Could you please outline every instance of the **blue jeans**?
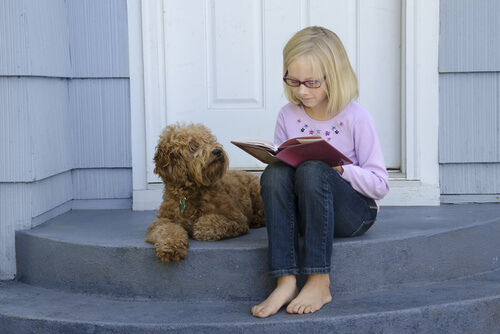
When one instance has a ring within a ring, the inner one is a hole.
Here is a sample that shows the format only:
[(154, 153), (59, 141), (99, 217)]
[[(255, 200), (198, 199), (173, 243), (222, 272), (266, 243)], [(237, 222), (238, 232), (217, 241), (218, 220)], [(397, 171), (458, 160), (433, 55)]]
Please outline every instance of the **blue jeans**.
[[(269, 276), (276, 277), (285, 275), (312, 274), (322, 274), (330, 272), (333, 241), (334, 236), (339, 237), (350, 237), (362, 235), (374, 224), (378, 211), (375, 201), (362, 195), (356, 191), (334, 170), (325, 163), (318, 161), (307, 161), (299, 165), (296, 169), (282, 162), (276, 162), (268, 165), (261, 177), (261, 193), (263, 201), (268, 237), (268, 254)], [(301, 254), (299, 248), (299, 234), (303, 236), (303, 248)]]

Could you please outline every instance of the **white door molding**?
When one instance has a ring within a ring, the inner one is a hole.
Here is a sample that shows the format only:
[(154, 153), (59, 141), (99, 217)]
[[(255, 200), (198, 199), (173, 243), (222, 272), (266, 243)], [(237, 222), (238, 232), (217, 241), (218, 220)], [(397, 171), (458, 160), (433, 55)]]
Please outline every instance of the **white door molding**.
[(439, 92), (438, 55), (439, 31), (439, 1), (431, 0), (404, 0), (402, 8), (402, 85), (401, 90), (402, 104), (401, 108), (402, 150), (402, 176), (390, 179), (391, 190), (388, 196), (382, 201), (382, 205), (440, 205), (438, 146)]
[(155, 176), (148, 173), (148, 164), (153, 158), (147, 148), (148, 136), (156, 136), (160, 131), (159, 126), (163, 121), (157, 117), (161, 117), (166, 113), (154, 111), (165, 110), (165, 60), (163, 48), (158, 41), (163, 42), (163, 1), (127, 0), (128, 16), (130, 84), (131, 116), (132, 165), (133, 173), (133, 210), (153, 210), (158, 207), (162, 196), (162, 186), (151, 182)]

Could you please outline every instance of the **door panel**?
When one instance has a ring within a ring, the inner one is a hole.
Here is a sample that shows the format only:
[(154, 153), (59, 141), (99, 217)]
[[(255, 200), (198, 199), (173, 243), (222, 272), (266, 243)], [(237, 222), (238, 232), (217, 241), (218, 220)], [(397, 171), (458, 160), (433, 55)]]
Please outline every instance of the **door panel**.
[[(290, 37), (301, 28), (311, 25), (321, 25), (337, 33), (343, 42), (360, 82), (360, 103), (372, 112), (376, 121), (388, 167), (399, 168), (401, 159), (400, 108), (400, 71), (401, 9), (399, 0), (359, 0), (355, 1), (335, 0), (204, 0), (183, 1), (164, 0), (164, 37), (166, 110), (159, 110), (165, 123), (161, 127), (178, 121), (203, 123), (211, 129), (228, 152), (232, 167), (245, 168), (263, 167), (257, 160), (230, 144), (230, 140), (240, 137), (258, 137), (272, 140), (277, 113), (286, 100), (283, 95), (282, 77), (282, 49)], [(148, 155), (152, 156), (156, 142), (147, 142)], [(148, 173), (149, 182), (156, 182), (155, 177)], [(154, 169), (149, 158), (148, 170)]]

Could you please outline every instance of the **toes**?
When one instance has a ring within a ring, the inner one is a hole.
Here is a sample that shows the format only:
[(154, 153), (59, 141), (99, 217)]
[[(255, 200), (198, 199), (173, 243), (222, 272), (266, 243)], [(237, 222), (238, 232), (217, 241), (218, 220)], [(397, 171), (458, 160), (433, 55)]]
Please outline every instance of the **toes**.
[(295, 304), (293, 305), (289, 305), (287, 308), (287, 312), (290, 314), (307, 314), (316, 312), (318, 310), (315, 305), (307, 305), (309, 304), (303, 305), (299, 304)]
[(314, 313), (315, 311), (313, 307), (314, 306), (308, 306), (304, 308), (304, 312), (305, 314)]
[(261, 318), (265, 318), (271, 315), (273, 313), (271, 312), (267, 313), (266, 311), (265, 313), (265, 307), (261, 307), (259, 304), (258, 306), (254, 306), (252, 309), (252, 312), (253, 316)]
[(261, 306), (263, 305), (257, 305), (252, 308), (252, 312), (253, 316), (261, 318), (266, 318), (272, 315), (276, 314), (279, 309), (278, 307), (278, 310), (274, 310), (273, 307), (269, 307), (268, 305)]

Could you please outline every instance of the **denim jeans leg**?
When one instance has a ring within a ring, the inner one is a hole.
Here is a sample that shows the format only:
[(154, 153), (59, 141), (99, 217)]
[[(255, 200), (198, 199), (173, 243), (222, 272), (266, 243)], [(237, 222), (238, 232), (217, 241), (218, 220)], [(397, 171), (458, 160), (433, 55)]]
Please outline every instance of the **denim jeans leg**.
[(342, 178), (338, 173), (334, 173), (334, 177), (330, 178), (333, 182), (335, 188), (334, 195), (334, 201), (335, 223), (334, 233), (335, 237), (353, 237), (362, 235), (375, 223), (378, 212), (378, 208), (374, 200), (363, 195), (354, 190), (349, 183)]
[(297, 197), (300, 219), (300, 229), (304, 238), (303, 253), (303, 262), (301, 270), (301, 274), (322, 274), (330, 272), (332, 249), (333, 251), (334, 222), (333, 195), (330, 183), (328, 179), (331, 175), (332, 168), (323, 168), (328, 165), (318, 161), (307, 161), (298, 166), (296, 173), (295, 186), (295, 192)]
[(340, 175), (325, 163), (318, 161), (306, 161), (298, 167), (295, 176), (295, 190), (299, 211), (301, 232), (304, 236), (303, 265), (300, 271), (303, 274), (321, 274), (330, 272), (334, 236), (344, 237), (361, 235), (374, 224), (377, 213), (377, 208), (374, 200), (366, 197), (354, 190), (348, 182), (343, 179)]
[(286, 275), (295, 275), (299, 274), (298, 256), (299, 258), (298, 233), (297, 200), (294, 193), (294, 187), (295, 169), (281, 162), (277, 162), (267, 166), (261, 177), (261, 194), (263, 202), (268, 236), (268, 254), (269, 276), (274, 277)]

